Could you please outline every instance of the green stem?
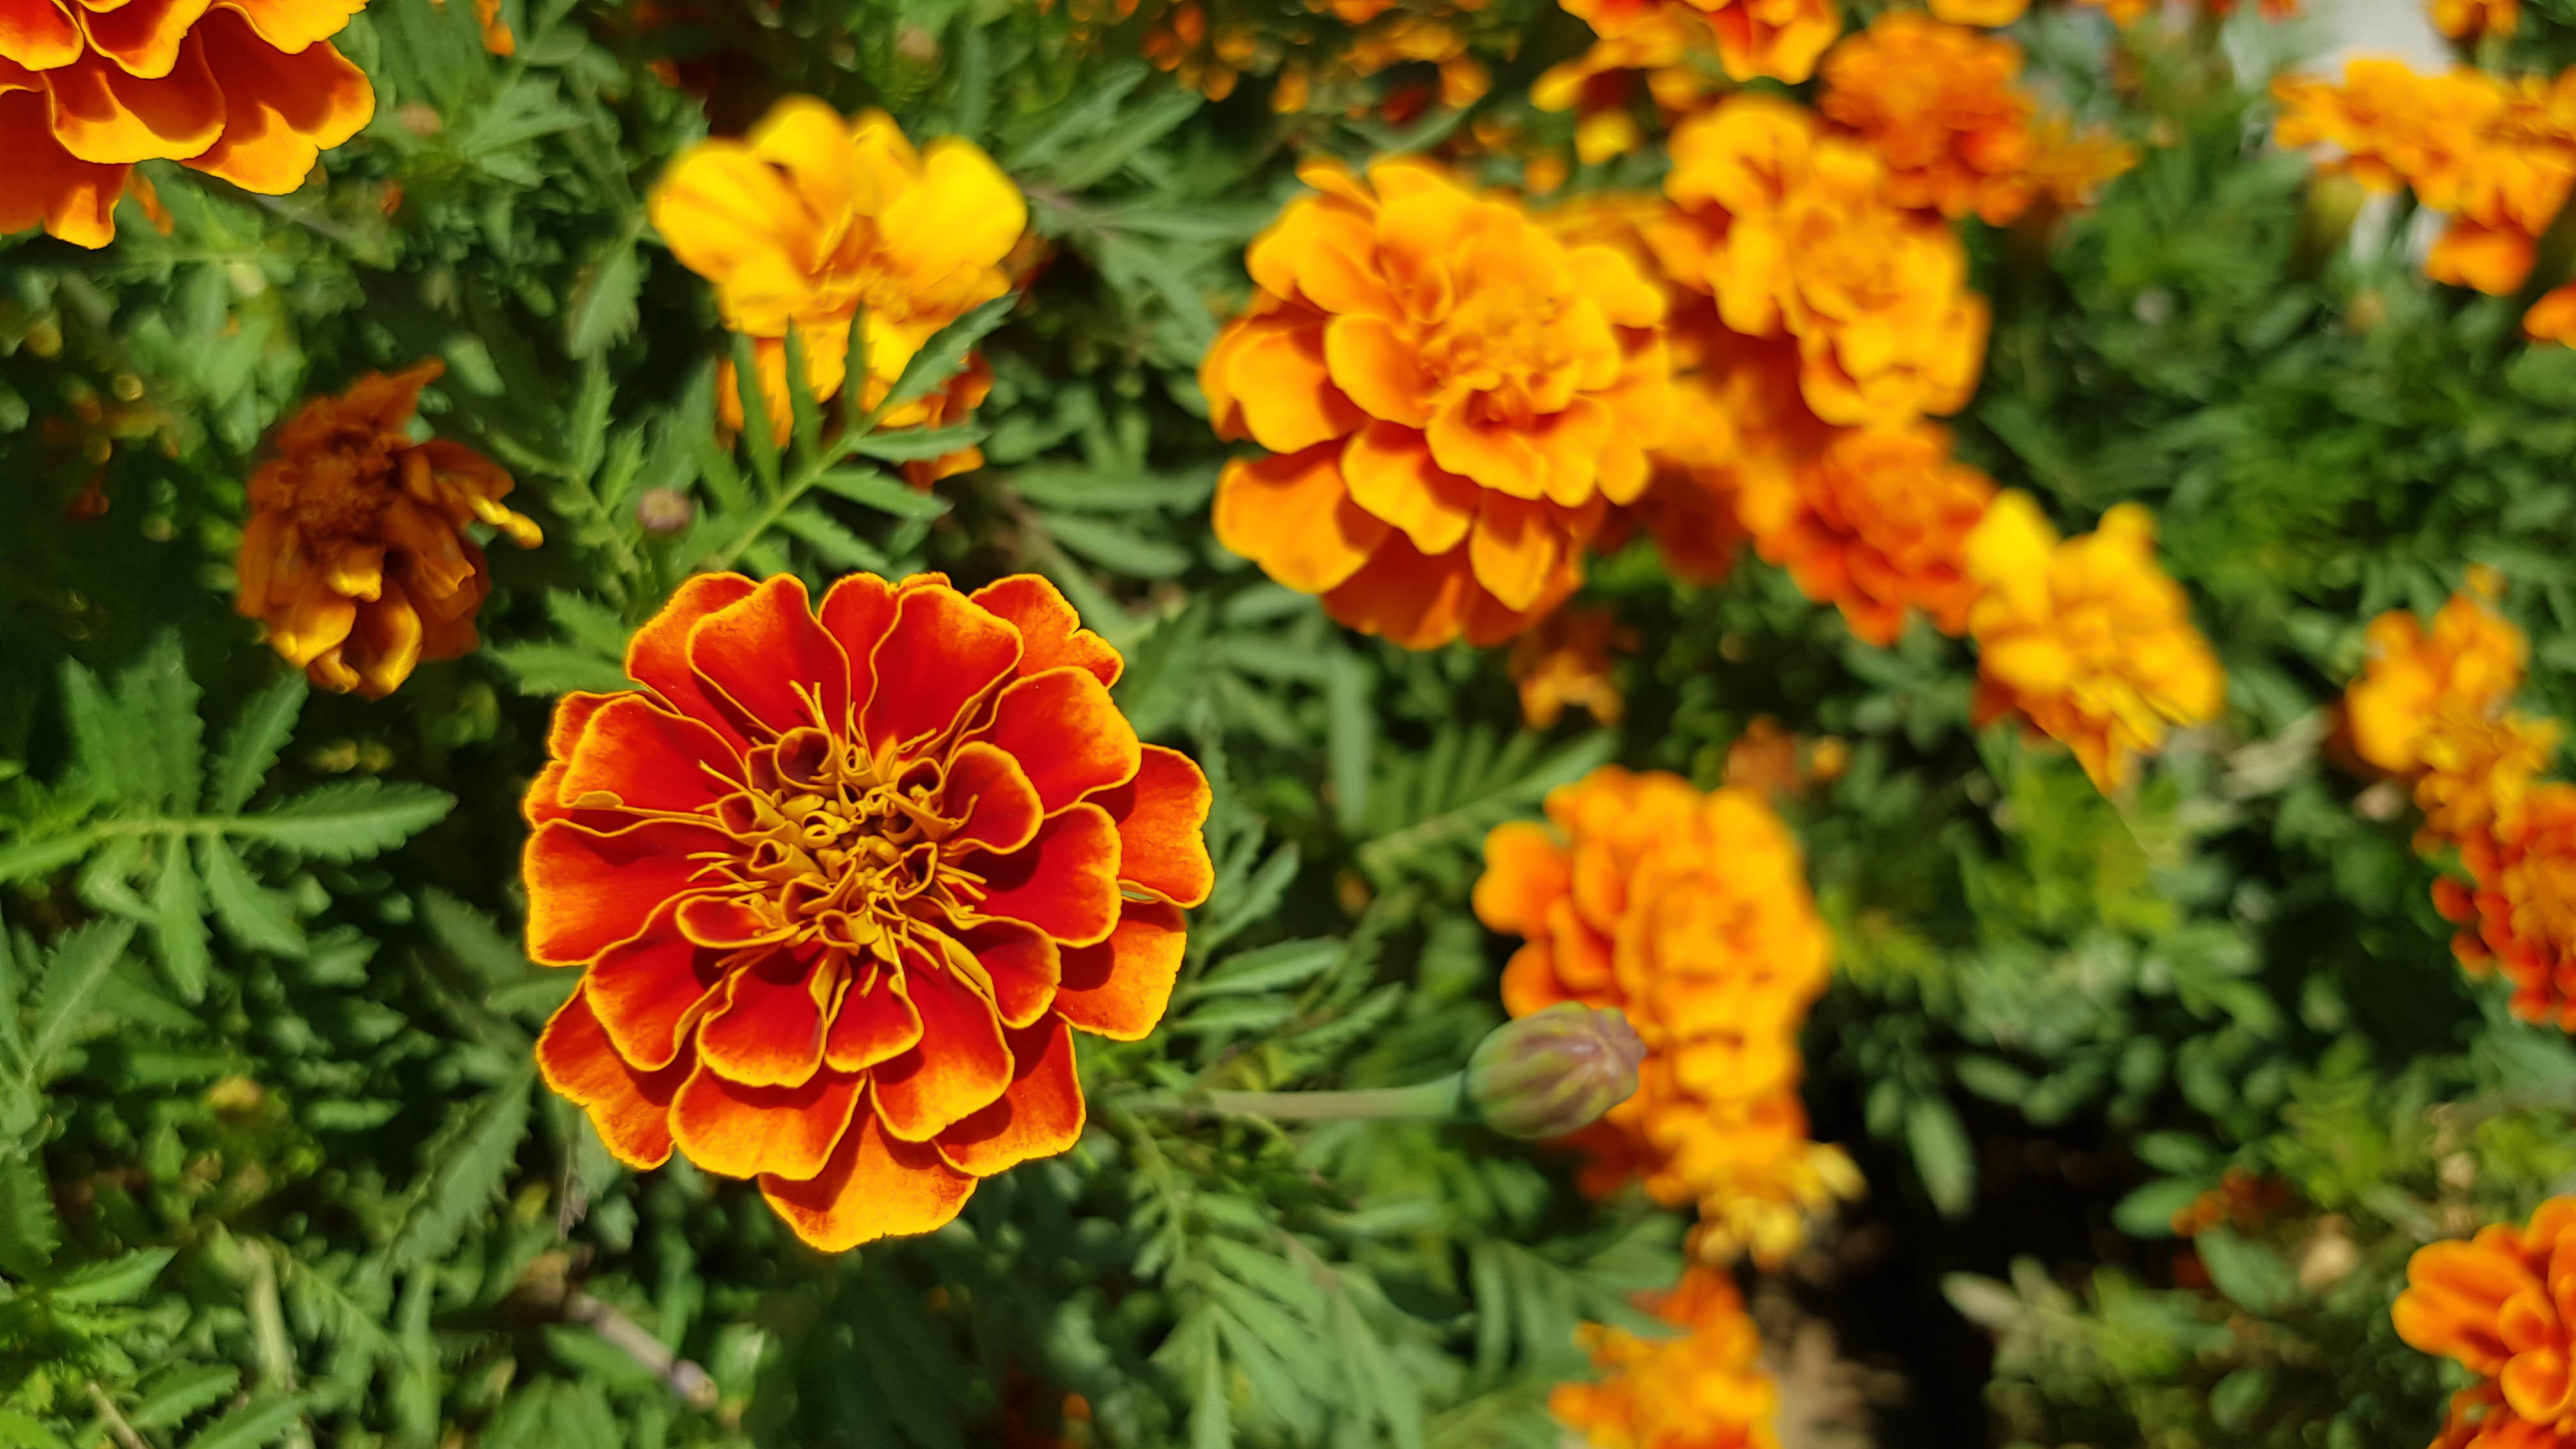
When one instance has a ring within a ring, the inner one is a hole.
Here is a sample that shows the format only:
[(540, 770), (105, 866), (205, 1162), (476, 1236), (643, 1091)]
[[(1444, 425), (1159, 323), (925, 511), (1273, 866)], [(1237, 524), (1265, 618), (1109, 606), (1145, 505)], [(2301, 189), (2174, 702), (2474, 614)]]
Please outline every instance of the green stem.
[(1129, 1099), (1124, 1105), (1141, 1112), (1178, 1116), (1208, 1113), (1286, 1121), (1424, 1119), (1441, 1121), (1459, 1116), (1463, 1097), (1463, 1072), (1407, 1087), (1311, 1092), (1209, 1091), (1182, 1095), (1151, 1094)]

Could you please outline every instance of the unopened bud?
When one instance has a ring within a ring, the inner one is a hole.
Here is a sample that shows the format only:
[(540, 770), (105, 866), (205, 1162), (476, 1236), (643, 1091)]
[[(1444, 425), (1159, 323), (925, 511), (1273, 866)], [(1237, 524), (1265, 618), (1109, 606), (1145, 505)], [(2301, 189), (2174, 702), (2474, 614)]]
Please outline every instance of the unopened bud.
[(926, 66), (937, 63), (941, 50), (938, 36), (927, 28), (917, 25), (906, 25), (899, 30), (894, 43), (895, 52), (904, 60), (916, 65)]
[(1563, 1002), (1496, 1028), (1475, 1049), (1466, 1068), (1465, 1097), (1478, 1118), (1497, 1131), (1518, 1138), (1544, 1138), (1568, 1134), (1588, 1125), (1636, 1092), (1645, 1045), (1618, 1010)]
[(637, 498), (635, 515), (639, 524), (647, 533), (660, 537), (676, 536), (690, 527), (695, 515), (695, 503), (684, 493), (672, 487), (655, 487), (646, 490)]

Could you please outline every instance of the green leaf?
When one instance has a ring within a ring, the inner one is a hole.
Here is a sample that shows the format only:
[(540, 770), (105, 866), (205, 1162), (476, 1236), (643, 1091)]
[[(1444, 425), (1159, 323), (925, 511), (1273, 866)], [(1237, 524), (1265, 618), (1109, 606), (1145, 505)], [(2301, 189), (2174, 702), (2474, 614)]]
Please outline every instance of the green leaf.
[(605, 242), (576, 278), (564, 309), (565, 351), (571, 358), (584, 359), (600, 354), (632, 333), (641, 316), (638, 303), (643, 267), (632, 231)]
[(2300, 1292), (2295, 1271), (2284, 1256), (2266, 1244), (2244, 1238), (2225, 1228), (2213, 1228), (2198, 1235), (2193, 1242), (2216, 1290), (2250, 1313), (2265, 1314), (2277, 1311), (2295, 1300)]
[(556, 643), (523, 643), (497, 647), (487, 651), (510, 673), (521, 692), (534, 695), (553, 695), (575, 691), (611, 693), (633, 688), (635, 683), (625, 675), (622, 658), (604, 656), (590, 648)]
[(391, 848), (446, 816), (456, 801), (445, 793), (417, 783), (360, 779), (329, 783), (269, 809), (228, 821), (228, 833), (302, 854), (335, 860), (362, 859)]
[(1928, 1195), (1943, 1215), (1955, 1217), (1964, 1214), (1974, 1199), (1976, 1170), (1973, 1147), (1953, 1108), (1942, 1098), (1918, 1095), (1906, 1106), (1905, 1131), (1907, 1144)]
[(197, 1364), (161, 1376), (137, 1406), (126, 1417), (136, 1429), (154, 1429), (174, 1425), (233, 1392), (240, 1380), (240, 1371), (230, 1364)]
[(286, 1435), (297, 1424), (302, 1408), (301, 1398), (294, 1396), (258, 1398), (224, 1416), (188, 1442), (182, 1449), (261, 1449)]
[(872, 469), (830, 469), (816, 476), (815, 485), (846, 500), (906, 518), (936, 518), (951, 512), (952, 504), (945, 498), (915, 489), (902, 480)]
[(82, 1267), (51, 1287), (50, 1296), (59, 1302), (101, 1305), (131, 1303), (147, 1291), (175, 1256), (175, 1249), (158, 1248), (130, 1252), (109, 1260)]
[(937, 428), (918, 427), (890, 430), (880, 429), (851, 441), (848, 446), (852, 453), (888, 462), (903, 462), (933, 460), (963, 451), (983, 440), (989, 430), (978, 424), (969, 423)]
[(1327, 727), (1327, 772), (1333, 794), (1336, 819), (1345, 831), (1360, 831), (1368, 815), (1371, 769), (1376, 753), (1378, 718), (1375, 701), (1377, 679), (1374, 667), (1357, 653), (1342, 651), (1333, 654), (1326, 683)]
[(2272, 1387), (2271, 1371), (2258, 1365), (2236, 1369), (2218, 1382), (2211, 1392), (2209, 1406), (2212, 1421), (2221, 1429), (2234, 1432), (2247, 1428), (2269, 1400)]
[(209, 814), (223, 815), (238, 811), (253, 797), (289, 739), (309, 691), (305, 676), (290, 672), (254, 697), (235, 721), (216, 760), (208, 785), (206, 807)]
[(0, 1449), (67, 1449), (65, 1442), (41, 1421), (16, 1410), (0, 1409)]
[(193, 1003), (203, 999), (210, 962), (209, 938), (196, 874), (185, 838), (173, 836), (161, 842), (162, 863), (150, 900), (153, 927), (159, 947), (158, 955), (167, 976), (183, 1000)]
[(1192, 556), (1177, 545), (1144, 537), (1113, 523), (1082, 515), (1047, 514), (1039, 516), (1039, 524), (1056, 542), (1103, 567), (1131, 577), (1157, 579), (1175, 577), (1188, 569)]
[(737, 396), (744, 421), (741, 432), (742, 445), (750, 458), (754, 473), (768, 495), (775, 496), (781, 484), (780, 452), (773, 419), (764, 394), (754, 343), (747, 334), (736, 334), (733, 349), (734, 377)]
[(779, 527), (808, 545), (822, 561), (836, 569), (864, 569), (882, 573), (891, 566), (883, 552), (861, 538), (818, 508), (810, 505), (801, 505), (781, 515), (778, 520)]
[(946, 385), (963, 367), (974, 346), (1005, 319), (1018, 301), (1017, 293), (1008, 293), (972, 309), (929, 338), (902, 370), (877, 412), (879, 417)]
[(496, 1200), (526, 1131), (533, 1066), (471, 1102), (460, 1103), (432, 1150), (432, 1165), (412, 1194), (411, 1209), (388, 1253), (394, 1262), (404, 1265), (435, 1263), (453, 1250), (470, 1219)]
[(51, 1075), (61, 1052), (71, 1044), (92, 1006), (92, 1001), (131, 940), (134, 924), (126, 921), (99, 921), (80, 927), (58, 939), (39, 987), (36, 1023), (28, 1045), (28, 1075), (39, 1085)]
[(794, 457), (802, 469), (820, 455), (821, 415), (810, 386), (802, 383), (811, 376), (807, 360), (805, 332), (791, 321), (784, 343), (785, 373), (791, 384), (786, 389), (790, 411), (790, 433)]
[(0, 881), (40, 878), (84, 856), (98, 838), (85, 829), (76, 829), (68, 833), (22, 838), (0, 848)]
[(485, 913), (433, 887), (423, 892), (421, 903), (423, 916), (434, 938), (455, 958), (495, 987), (526, 980), (533, 968), (516, 942), (504, 936)]
[(1253, 993), (1272, 993), (1303, 983), (1338, 963), (1347, 951), (1346, 943), (1337, 937), (1279, 942), (1233, 956), (1188, 987), (1185, 994), (1192, 997)]
[(871, 376), (868, 350), (869, 318), (865, 307), (860, 307), (854, 312), (846, 341), (844, 361), (844, 379), (841, 397), (845, 422), (854, 423), (868, 414), (865, 393)]
[(12, 1153), (0, 1156), (0, 1268), (25, 1281), (42, 1277), (61, 1241), (52, 1196), (38, 1163), (28, 1156)]
[(259, 885), (232, 845), (216, 835), (198, 838), (198, 860), (205, 893), (226, 931), (246, 947), (288, 957), (301, 957), (307, 947), (291, 906), (282, 896)]
[(2175, 1215), (2193, 1204), (2203, 1191), (2201, 1184), (2187, 1179), (2167, 1178), (2144, 1184), (2125, 1195), (2113, 1208), (2112, 1221), (2120, 1231), (2132, 1237), (2149, 1239), (2174, 1237), (2173, 1220)]

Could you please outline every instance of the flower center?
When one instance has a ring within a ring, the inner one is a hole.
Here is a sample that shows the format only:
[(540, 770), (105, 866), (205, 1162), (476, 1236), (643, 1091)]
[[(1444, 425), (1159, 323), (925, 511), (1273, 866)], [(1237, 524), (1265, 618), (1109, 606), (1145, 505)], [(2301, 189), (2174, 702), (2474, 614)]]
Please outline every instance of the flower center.
[(253, 508), (290, 516), (308, 537), (374, 539), (380, 536), (382, 515), (398, 494), (396, 451), (410, 447), (408, 440), (367, 427), (345, 426), (334, 429), (320, 448), (300, 452), (284, 465), (262, 469), (251, 486)]
[(939, 813), (943, 770), (935, 759), (878, 762), (856, 743), (805, 727), (748, 753), (750, 787), (717, 802), (715, 823), (736, 841), (740, 850), (721, 867), (745, 889), (740, 900), (779, 929), (850, 948), (864, 948), (924, 909), (960, 909), (980, 896), (980, 881), (943, 861), (942, 843), (962, 822)]

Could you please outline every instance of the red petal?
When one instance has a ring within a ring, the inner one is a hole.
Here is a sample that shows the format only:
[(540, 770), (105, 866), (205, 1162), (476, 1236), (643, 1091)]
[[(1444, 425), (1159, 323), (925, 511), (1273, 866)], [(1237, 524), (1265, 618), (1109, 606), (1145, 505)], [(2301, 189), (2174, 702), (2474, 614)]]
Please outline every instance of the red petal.
[(949, 1166), (931, 1145), (906, 1143), (888, 1137), (872, 1113), (861, 1112), (821, 1172), (806, 1182), (763, 1175), (760, 1186), (767, 1200), (803, 1241), (823, 1251), (839, 1252), (887, 1236), (928, 1233), (952, 1221), (978, 1180)]
[(1181, 965), (1186, 942), (1182, 917), (1177, 908), (1160, 902), (1126, 902), (1116, 931), (1102, 944), (1062, 952), (1062, 979), (1053, 1004), (1055, 1011), (1074, 1027), (1116, 1040), (1141, 1040), (1162, 1019)]
[(668, 903), (654, 915), (642, 936), (604, 949), (582, 979), (582, 990), (618, 1053), (637, 1067), (650, 1070), (668, 1066), (676, 1057), (686, 1029), (721, 978), (720, 953), (703, 950), (680, 935), (673, 920), (674, 910)]
[(1079, 667), (1092, 672), (1104, 686), (1115, 684), (1124, 667), (1120, 653), (1095, 633), (1081, 628), (1078, 615), (1051, 581), (1035, 573), (1005, 577), (970, 596), (971, 600), (1013, 624), (1020, 632), (1024, 647), (1017, 671), (1024, 677), (1060, 667)]
[(898, 593), (884, 578), (861, 572), (843, 577), (828, 589), (818, 612), (821, 626), (837, 640), (849, 664), (851, 703), (863, 712), (874, 692), (873, 654), (894, 623)]
[(945, 967), (908, 951), (903, 980), (906, 992), (922, 1023), (922, 1037), (913, 1048), (872, 1069), (876, 1112), (893, 1135), (908, 1141), (925, 1141), (955, 1122), (995, 1101), (1008, 1086), (1013, 1065), (992, 1005), (956, 979)]
[(850, 1124), (864, 1079), (823, 1071), (799, 1086), (746, 1086), (729, 1082), (701, 1062), (674, 1098), (669, 1122), (678, 1149), (700, 1168), (723, 1176), (748, 1177), (764, 1173), (805, 1179), (820, 1171)]
[(224, 119), (221, 137), (186, 164), (257, 193), (276, 195), (295, 190), (313, 170), (320, 152), (343, 143), (365, 126), (374, 114), (374, 95), (365, 73), (323, 41), (288, 54), (261, 40), (237, 10), (217, 9), (207, 15), (192, 33), (203, 38), (207, 60), (222, 87)]
[(1116, 923), (1119, 904), (1117, 832), (1108, 815), (1097, 805), (1082, 802), (1047, 820), (1031, 845), (1012, 855), (976, 857), (972, 868), (985, 878), (986, 896), (976, 908), (981, 914), (1025, 921), (1067, 944), (1088, 944), (1104, 940)]
[(56, 0), (0, 0), (0, 58), (34, 70), (50, 70), (71, 64), (84, 50), (84, 37), (76, 22)]
[(889, 744), (910, 742), (944, 731), (1009, 672), (1019, 658), (1019, 638), (1011, 626), (944, 585), (905, 589), (900, 598), (895, 624), (876, 650), (872, 663), (877, 686), (865, 712), (865, 740), (870, 751), (880, 752)]
[(175, 66), (162, 77), (148, 80), (132, 76), (102, 55), (85, 55), (71, 65), (47, 72), (54, 138), (75, 158), (95, 163), (118, 164), (150, 159), (195, 157), (212, 147), (227, 125), (226, 96), (209, 64), (205, 45), (183, 42)]
[(859, 1072), (915, 1047), (924, 1034), (921, 1017), (900, 989), (894, 973), (881, 964), (851, 958), (846, 966), (857, 975), (825, 1033), (825, 1061), (835, 1071)]
[(625, 667), (629, 676), (655, 692), (678, 712), (710, 725), (738, 744), (743, 740), (721, 709), (708, 697), (687, 661), (688, 634), (701, 620), (751, 594), (757, 585), (739, 574), (694, 575), (683, 581), (660, 611), (636, 632), (629, 645)]
[(1037, 1020), (1052, 1002), (1061, 972), (1059, 948), (1044, 932), (1015, 921), (987, 920), (962, 929), (956, 937), (977, 960), (992, 983), (996, 1011), (1006, 1028), (1025, 1028)]
[(731, 975), (725, 1000), (702, 1020), (697, 1033), (698, 1053), (706, 1065), (731, 1083), (746, 1087), (782, 1087), (800, 1085), (815, 1075), (823, 1060), (824, 1008), (815, 1000), (816, 980), (811, 964), (786, 951), (774, 951)]
[(1203, 903), (1213, 886), (1213, 870), (1202, 828), (1211, 804), (1211, 794), (1203, 773), (1188, 757), (1161, 746), (1144, 746), (1139, 770), (1131, 783), (1099, 796), (1095, 802), (1111, 814), (1120, 838), (1119, 878), (1123, 883), (1186, 907)]
[[(92, 9), (82, 20), (93, 48), (115, 60), (122, 70), (139, 78), (167, 75), (178, 63), (181, 46), (191, 28), (208, 8), (209, 0), (129, 0), (112, 10)], [(0, 28), (9, 23), (0, 18)]]
[(720, 833), (677, 822), (651, 821), (608, 833), (560, 818), (538, 826), (527, 847), (522, 868), (528, 893), (527, 934), (531, 959), (550, 965), (573, 965), (589, 960), (607, 946), (637, 936), (657, 906), (686, 889), (704, 862), (690, 858), (693, 853), (731, 851), (731, 840)]
[[(742, 770), (735, 749), (711, 728), (665, 709), (639, 692), (610, 698), (590, 712), (555, 783), (557, 799), (567, 808), (610, 808), (687, 813), (709, 805), (739, 786)], [(580, 803), (592, 791), (616, 796), (619, 806)]]
[(596, 711), (617, 696), (574, 691), (560, 697), (552, 715), (547, 742), (548, 761), (531, 785), (523, 803), (523, 814), (531, 826), (571, 813), (560, 799), (559, 786), (577, 740)]
[(605, 1033), (583, 991), (574, 992), (547, 1023), (536, 1044), (536, 1059), (550, 1088), (585, 1109), (613, 1156), (630, 1167), (648, 1169), (662, 1165), (674, 1147), (668, 1120), (668, 1106), (686, 1072), (684, 1067), (649, 1073), (639, 1071), (620, 1056)]
[(758, 586), (751, 594), (701, 620), (687, 635), (687, 658), (713, 700), (736, 711), (748, 736), (780, 735), (799, 727), (817, 725), (837, 736), (847, 733), (851, 673), (840, 646), (810, 612), (803, 583), (792, 575), (779, 575)]
[(678, 932), (696, 945), (724, 950), (776, 943), (795, 933), (793, 925), (773, 921), (754, 908), (750, 899), (699, 893), (680, 900), (675, 914)]
[(1035, 787), (1045, 812), (1051, 814), (1097, 790), (1125, 783), (1137, 774), (1139, 745), (1136, 734), (1096, 676), (1078, 668), (1063, 668), (1024, 677), (1006, 687), (997, 698), (993, 720), (982, 737), (1013, 757)]
[(962, 745), (951, 758), (946, 776), (944, 811), (963, 814), (965, 823), (950, 837), (951, 842), (975, 844), (1000, 854), (1024, 848), (1035, 836), (1045, 812), (1037, 791), (1012, 757), (993, 745), (978, 741)]
[(1049, 1018), (1027, 1031), (1012, 1033), (1010, 1042), (1015, 1064), (1013, 1081), (1000, 1100), (942, 1132), (936, 1142), (945, 1160), (976, 1177), (990, 1176), (1030, 1159), (1064, 1153), (1079, 1139), (1085, 1120), (1085, 1103), (1078, 1078), (1071, 1031), (1060, 1018)]

